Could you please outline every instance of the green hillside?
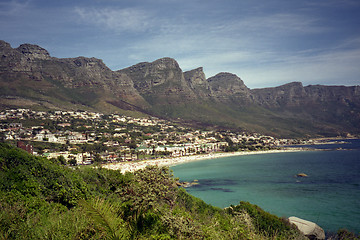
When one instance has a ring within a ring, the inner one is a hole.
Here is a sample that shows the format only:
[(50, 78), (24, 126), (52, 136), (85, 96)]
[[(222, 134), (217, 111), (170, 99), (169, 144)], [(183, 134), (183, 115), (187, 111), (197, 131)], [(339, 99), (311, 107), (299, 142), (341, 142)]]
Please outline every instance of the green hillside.
[(323, 122), (321, 123), (315, 121), (309, 122), (302, 117), (294, 116), (285, 112), (278, 112), (269, 110), (255, 105), (251, 106), (244, 106), (232, 104), (226, 104), (217, 102), (207, 101), (208, 102), (196, 103), (198, 102), (166, 105), (154, 105), (151, 110), (156, 115), (172, 119), (180, 119), (205, 125), (216, 126), (234, 129), (240, 129), (249, 132), (256, 132), (277, 137), (300, 138), (307, 137), (336, 136), (341, 134), (341, 131), (332, 124)]
[(202, 201), (190, 195), (183, 189), (177, 187), (176, 182), (168, 168), (157, 168), (153, 167), (130, 174), (123, 175), (118, 171), (90, 167), (72, 168), (63, 165), (56, 159), (48, 160), (44, 158), (30, 155), (23, 151), (6, 144), (0, 143), (0, 239), (7, 239), (305, 239), (298, 232), (283, 220), (262, 210), (258, 207), (249, 203), (242, 202), (237, 206), (233, 206), (224, 210), (207, 204)]

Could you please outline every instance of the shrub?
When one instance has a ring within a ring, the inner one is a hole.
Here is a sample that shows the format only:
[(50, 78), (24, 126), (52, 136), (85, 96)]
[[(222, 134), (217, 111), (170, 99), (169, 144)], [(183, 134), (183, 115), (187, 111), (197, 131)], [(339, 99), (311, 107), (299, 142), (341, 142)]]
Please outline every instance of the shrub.
[(232, 206), (233, 211), (246, 211), (250, 216), (254, 225), (257, 230), (257, 232), (268, 236), (269, 237), (277, 236), (291, 231), (292, 230), (294, 230), (287, 224), (278, 217), (274, 215), (267, 212), (266, 212), (256, 205), (250, 204), (249, 202), (245, 202), (241, 201), (239, 205), (235, 206)]

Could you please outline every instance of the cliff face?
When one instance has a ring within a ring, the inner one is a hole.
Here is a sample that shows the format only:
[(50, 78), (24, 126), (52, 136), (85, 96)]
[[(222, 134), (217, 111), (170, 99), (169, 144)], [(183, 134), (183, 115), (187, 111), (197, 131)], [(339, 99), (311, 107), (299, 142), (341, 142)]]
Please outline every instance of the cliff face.
[(330, 118), (330, 114), (338, 115), (338, 117), (347, 115), (352, 112), (357, 120), (357, 113), (360, 109), (360, 86), (352, 86), (348, 87), (344, 86), (331, 86), (311, 85), (303, 87), (301, 83), (296, 82), (273, 88), (259, 89), (251, 90), (251, 95), (255, 103), (266, 108), (271, 109), (291, 110), (291, 109), (309, 113), (312, 115), (324, 118), (326, 117)]
[(204, 99), (209, 99), (211, 96), (211, 92), (210, 85), (207, 80), (203, 71), (203, 70), (202, 66), (198, 68), (190, 71), (184, 72), (184, 77), (187, 82), (189, 86), (199, 98)]
[(271, 108), (286, 107), (297, 107), (307, 105), (319, 105), (323, 104), (336, 103), (345, 107), (353, 104), (357, 106), (359, 105), (360, 96), (359, 92), (360, 86), (354, 86), (350, 87), (342, 86), (333, 86), (311, 85), (305, 87), (299, 82), (295, 82), (287, 84), (278, 87), (250, 90), (255, 103)]
[(201, 67), (187, 72), (183, 72), (176, 61), (170, 58), (164, 58), (151, 62), (143, 62), (118, 71), (112, 71), (99, 59), (82, 57), (61, 59), (53, 57), (44, 49), (36, 45), (24, 44), (14, 49), (6, 42), (0, 40), (0, 107), (18, 106), (23, 107), (38, 105), (47, 108), (91, 109), (106, 112), (111, 112), (123, 109), (139, 111), (149, 114), (200, 121), (233, 126), (271, 134), (284, 130), (284, 135), (294, 133), (324, 136), (341, 134), (349, 132), (354, 133), (360, 133), (360, 86), (349, 87), (341, 86), (303, 86), (299, 81), (272, 88), (256, 89), (249, 89), (239, 77), (230, 73), (220, 73), (207, 79)]
[(224, 102), (246, 103), (249, 103), (250, 99), (250, 91), (239, 77), (234, 74), (228, 73), (220, 73), (212, 77), (207, 80), (210, 86), (211, 92), (211, 97), (217, 101)]
[(235, 102), (239, 101), (243, 103), (247, 103), (251, 102), (250, 95), (250, 90), (239, 77), (234, 74), (230, 73), (223, 72), (216, 75), (207, 79), (206, 78), (202, 67), (195, 69), (184, 73), (185, 79), (190, 87), (195, 93), (198, 97), (202, 99), (211, 100), (224, 103)]
[(51, 57), (46, 50), (36, 45), (24, 44), (13, 50), (10, 45), (2, 41), (0, 44), (0, 50), (1, 58), (0, 69), (1, 79), (0, 83), (3, 89), (0, 94), (35, 101), (38, 105), (42, 102), (59, 107), (59, 103), (55, 103), (58, 99), (83, 105), (90, 105), (99, 102), (117, 102), (120, 98), (131, 104), (135, 103), (141, 106), (146, 106), (147, 104), (134, 87), (130, 78), (124, 74), (111, 71), (101, 60), (94, 58), (86, 58), (84, 57), (60, 59)]
[(0, 40), (0, 51), (1, 55), (0, 68), (3, 71), (7, 71), (22, 72), (31, 71), (31, 67), (36, 61), (44, 59), (49, 59), (51, 58), (48, 52), (44, 49), (36, 45), (24, 44), (20, 45), (19, 47), (15, 49), (11, 48), (10, 44)]
[(296, 119), (303, 119), (308, 122), (309, 126), (313, 125), (317, 129), (322, 133), (331, 132), (341, 135), (341, 133), (349, 131), (359, 133), (360, 131), (360, 86), (332, 86), (312, 85), (303, 87), (301, 83), (290, 83), (285, 85), (273, 88), (259, 89), (250, 90), (255, 103), (265, 108), (278, 113), (285, 117), (290, 115)]
[(21, 44), (16, 50), (20, 53), (26, 58), (31, 61), (32, 60), (40, 59), (47, 60), (51, 59), (49, 52), (46, 50), (37, 45), (27, 44)]
[(134, 86), (143, 97), (151, 104), (161, 104), (159, 105), (175, 104), (192, 101), (197, 98), (194, 92), (190, 89), (185, 80), (184, 75), (178, 64), (174, 59), (168, 58), (163, 58), (150, 63), (146, 62), (140, 63), (125, 69), (117, 71), (120, 73), (128, 75), (134, 83)]
[(300, 105), (305, 98), (306, 97), (306, 93), (302, 83), (298, 82), (294, 82), (292, 83), (286, 84), (278, 87), (272, 88), (257, 89), (251, 90), (251, 94), (255, 103), (265, 107), (272, 108), (290, 106)]

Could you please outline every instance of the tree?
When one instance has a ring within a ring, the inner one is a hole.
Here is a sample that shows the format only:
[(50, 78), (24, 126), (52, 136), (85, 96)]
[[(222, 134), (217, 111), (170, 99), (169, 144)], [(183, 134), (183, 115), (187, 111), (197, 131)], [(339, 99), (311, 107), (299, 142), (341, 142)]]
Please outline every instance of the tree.
[(4, 132), (0, 132), (0, 142), (4, 142), (5, 140), (5, 133)]
[(152, 149), (152, 155), (155, 155), (156, 149), (155, 151), (156, 148), (153, 144)]
[(173, 207), (175, 203), (177, 190), (174, 179), (172, 178), (172, 174), (169, 169), (165, 167), (161, 168), (154, 166), (149, 166), (144, 169), (135, 172), (133, 181), (129, 182), (122, 188), (117, 191), (125, 204), (124, 205), (125, 219), (130, 221), (133, 231), (136, 229), (140, 230), (143, 227), (145, 216), (149, 211), (156, 209), (160, 205), (165, 203)]
[(57, 157), (58, 162), (63, 165), (66, 165), (66, 158), (65, 160), (64, 156), (61, 155)]
[(103, 160), (100, 155), (96, 153), (97, 154), (95, 154), (93, 159), (94, 163), (98, 163), (98, 164), (103, 162)]
[(75, 158), (73, 157), (69, 160), (69, 164), (72, 166), (76, 166), (77, 164), (77, 162)]

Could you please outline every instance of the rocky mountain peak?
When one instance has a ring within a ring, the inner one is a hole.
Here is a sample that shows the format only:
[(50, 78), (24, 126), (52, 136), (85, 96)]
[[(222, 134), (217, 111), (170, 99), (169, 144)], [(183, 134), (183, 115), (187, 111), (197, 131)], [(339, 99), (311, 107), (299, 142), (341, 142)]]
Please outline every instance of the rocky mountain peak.
[(31, 59), (49, 59), (51, 58), (49, 52), (43, 48), (37, 45), (27, 44), (23, 44), (16, 48), (16, 50), (25, 56)]
[(123, 72), (130, 76), (133, 80), (135, 88), (142, 92), (150, 91), (154, 87), (159, 86), (168, 82), (181, 82), (183, 79), (183, 74), (178, 64), (174, 59), (170, 58), (162, 58), (150, 63), (148, 62), (143, 62), (122, 70), (117, 71), (119, 72)]
[(292, 83), (285, 84), (280, 86), (274, 89), (276, 90), (281, 94), (285, 94), (290, 98), (299, 97), (303, 97), (305, 94), (305, 90), (302, 83), (300, 82), (290, 82)]
[(188, 71), (184, 72), (184, 75), (185, 79), (189, 84), (192, 88), (202, 85), (207, 84), (206, 78), (202, 67), (201, 67)]
[(94, 71), (95, 70), (103, 70), (110, 71), (110, 69), (105, 65), (101, 59), (94, 58), (90, 58), (84, 57), (81, 56), (81, 57), (66, 59), (64, 60), (67, 60), (72, 64), (79, 68), (90, 69)]
[(184, 75), (176, 60), (169, 58), (163, 58), (150, 62), (145, 62), (137, 64), (125, 69), (117, 71), (127, 74), (132, 80), (136, 89), (144, 96), (152, 96), (150, 101), (161, 103), (178, 103), (196, 98), (195, 94), (190, 88), (185, 80)]
[(245, 91), (249, 90), (241, 79), (237, 75), (230, 73), (225, 72), (221, 72), (221, 73), (207, 79), (207, 80), (211, 86), (215, 89), (223, 88), (224, 89), (238, 91)]
[(159, 70), (169, 68), (180, 68), (179, 65), (175, 59), (167, 57), (165, 57), (157, 60), (151, 63), (153, 67), (157, 68)]
[(208, 81), (213, 81), (226, 78), (240, 78), (235, 74), (227, 72), (221, 72), (219, 73), (214, 76), (209, 78)]
[(204, 72), (202, 67), (200, 67), (186, 72), (184, 72), (184, 76), (185, 80), (190, 88), (191, 89), (195, 92), (197, 96), (204, 99), (208, 99), (210, 96), (210, 86), (206, 79)]
[(296, 89), (298, 90), (303, 89), (303, 84), (300, 82), (293, 82), (289, 83), (282, 85), (277, 88), (280, 88), (286, 90), (296, 90)]
[(251, 94), (252, 93), (256, 102), (262, 105), (267, 106), (277, 107), (286, 106), (297, 106), (303, 102), (302, 99), (306, 99), (306, 92), (301, 82), (293, 82), (272, 88), (256, 89), (251, 90)]
[(241, 79), (237, 75), (230, 73), (224, 72), (220, 73), (207, 79), (207, 81), (209, 84), (211, 92), (211, 96), (220, 101), (239, 101), (246, 102), (250, 101), (249, 97), (250, 91)]
[(10, 44), (2, 40), (0, 40), (0, 51), (4, 51), (6, 49), (10, 49), (8, 50), (12, 49)]

